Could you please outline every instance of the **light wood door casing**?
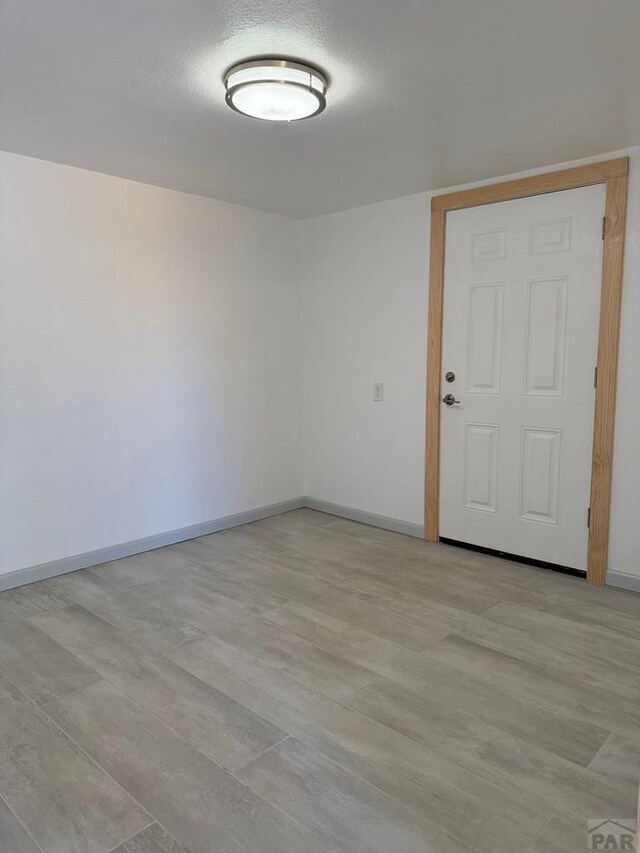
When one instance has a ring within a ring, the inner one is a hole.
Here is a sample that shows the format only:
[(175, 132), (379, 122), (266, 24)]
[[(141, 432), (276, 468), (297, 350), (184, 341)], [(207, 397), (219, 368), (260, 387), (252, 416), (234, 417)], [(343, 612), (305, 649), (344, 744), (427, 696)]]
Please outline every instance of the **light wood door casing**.
[(606, 184), (605, 232), (604, 237), (598, 346), (598, 384), (595, 401), (591, 490), (591, 521), (588, 550), (588, 580), (594, 583), (604, 583), (606, 576), (610, 513), (613, 436), (626, 208), (629, 161), (627, 157), (433, 197), (431, 204), (431, 237), (427, 360), (427, 392), (425, 478), (425, 539), (437, 542), (439, 535), (439, 449), (440, 445), (442, 325), (446, 215), (448, 211), (601, 183)]

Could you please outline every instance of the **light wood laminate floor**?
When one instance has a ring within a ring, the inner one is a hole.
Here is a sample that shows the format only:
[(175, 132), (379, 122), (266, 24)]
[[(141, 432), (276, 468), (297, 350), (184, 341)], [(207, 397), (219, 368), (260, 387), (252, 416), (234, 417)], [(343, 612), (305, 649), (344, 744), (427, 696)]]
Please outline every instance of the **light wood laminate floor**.
[(7, 853), (379, 853), (575, 853), (586, 849), (586, 819), (633, 817), (640, 776), (640, 595), (589, 586), (581, 580), (383, 531), (308, 510), (299, 511), (0, 594), (0, 852)]

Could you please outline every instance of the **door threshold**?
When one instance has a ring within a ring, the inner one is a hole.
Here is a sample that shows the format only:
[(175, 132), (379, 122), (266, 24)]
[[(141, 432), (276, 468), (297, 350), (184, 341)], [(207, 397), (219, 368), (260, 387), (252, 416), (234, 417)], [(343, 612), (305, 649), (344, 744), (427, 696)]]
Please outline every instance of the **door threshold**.
[(566, 566), (513, 554), (506, 552), (456, 540), (443, 537), (439, 537), (440, 543), (473, 551), (524, 564), (557, 572), (582, 578), (586, 578), (587, 574), (586, 570), (581, 570)]

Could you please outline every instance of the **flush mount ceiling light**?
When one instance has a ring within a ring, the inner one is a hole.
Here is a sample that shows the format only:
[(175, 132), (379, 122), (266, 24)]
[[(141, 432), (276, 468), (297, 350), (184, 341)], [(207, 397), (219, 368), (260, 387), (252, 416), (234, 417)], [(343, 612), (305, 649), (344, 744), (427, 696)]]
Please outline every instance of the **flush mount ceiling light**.
[(326, 104), (327, 79), (317, 70), (307, 65), (280, 59), (267, 59), (245, 62), (234, 66), (225, 74), (226, 102), (231, 108), (245, 115), (265, 120), (290, 122), (314, 116), (322, 112)]

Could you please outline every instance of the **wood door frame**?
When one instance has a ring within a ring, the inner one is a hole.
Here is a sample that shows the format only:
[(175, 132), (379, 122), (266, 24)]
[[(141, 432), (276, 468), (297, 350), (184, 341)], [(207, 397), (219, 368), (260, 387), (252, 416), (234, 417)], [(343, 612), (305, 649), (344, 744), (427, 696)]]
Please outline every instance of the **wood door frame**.
[(624, 157), (445, 194), (431, 198), (431, 219), (428, 320), (424, 538), (429, 541), (439, 541), (439, 492), (442, 336), (445, 252), (446, 216), (451, 211), (602, 183), (606, 184), (605, 220), (597, 364), (598, 374), (595, 398), (591, 488), (591, 512), (589, 533), (587, 578), (590, 583), (603, 584), (606, 578), (610, 517), (611, 483), (620, 314), (629, 158)]

